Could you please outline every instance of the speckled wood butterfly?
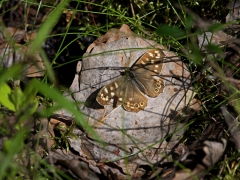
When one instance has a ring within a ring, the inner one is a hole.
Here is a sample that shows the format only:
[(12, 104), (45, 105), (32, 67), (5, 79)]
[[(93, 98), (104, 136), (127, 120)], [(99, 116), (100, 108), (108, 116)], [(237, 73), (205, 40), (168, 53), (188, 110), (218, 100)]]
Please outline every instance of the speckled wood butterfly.
[(158, 49), (153, 49), (148, 51), (138, 60), (129, 68), (126, 69), (122, 74), (122, 75), (103, 87), (99, 92), (96, 99), (99, 104), (103, 106), (105, 105), (109, 105), (111, 99), (116, 100), (116, 105), (123, 105), (124, 109), (128, 111), (137, 112), (144, 109), (147, 105), (148, 100), (144, 94), (150, 97), (157, 97), (161, 93), (162, 93), (164, 88), (163, 81), (159, 78), (153, 77), (159, 75), (162, 69), (162, 64), (164, 55), (162, 51)]

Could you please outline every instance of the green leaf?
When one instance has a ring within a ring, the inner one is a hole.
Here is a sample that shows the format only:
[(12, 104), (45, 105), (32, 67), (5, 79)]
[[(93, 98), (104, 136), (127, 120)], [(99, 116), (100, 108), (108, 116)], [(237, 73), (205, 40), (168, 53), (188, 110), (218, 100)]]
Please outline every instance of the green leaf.
[(37, 92), (37, 88), (33, 86), (29, 85), (28, 85), (24, 91), (23, 93), (23, 97), (22, 102), (23, 104), (27, 104), (31, 102), (36, 96)]
[(223, 53), (222, 47), (221, 49), (219, 45), (215, 45), (210, 43), (211, 44), (209, 44), (205, 47), (207, 51), (208, 49), (208, 52), (216, 53), (221, 54)]
[(193, 23), (194, 21), (192, 16), (187, 16), (185, 23), (185, 26), (187, 30), (191, 30), (191, 27), (192, 29)]
[(24, 143), (25, 137), (27, 132), (26, 129), (21, 129), (21, 131), (18, 131), (16, 135), (12, 138), (6, 141), (5, 141), (4, 145), (4, 149), (3, 150), (1, 154), (0, 152), (0, 159), (1, 163), (0, 170), (0, 179), (6, 179), (7, 175), (9, 175), (8, 169), (14, 165), (16, 161), (16, 160), (13, 159), (18, 156), (14, 156), (20, 151), (21, 151), (24, 145)]
[(2, 83), (0, 87), (0, 103), (4, 106), (10, 110), (14, 111), (16, 110), (15, 107), (14, 103), (9, 99), (9, 95), (11, 94), (11, 89), (6, 83)]
[(194, 63), (201, 64), (202, 62), (203, 56), (201, 52), (202, 51), (200, 51), (198, 46), (194, 44), (190, 44), (192, 45), (190, 46), (189, 47), (191, 51), (191, 54), (189, 54), (188, 58), (192, 60)]
[(161, 25), (161, 27), (160, 25), (156, 31), (158, 35), (163, 36), (170, 36), (174, 38), (181, 38), (185, 37), (185, 32), (181, 29), (179, 28), (166, 25)]
[(20, 106), (21, 108), (23, 98), (23, 94), (22, 90), (18, 87), (17, 86), (9, 96), (9, 98), (14, 105), (16, 110), (16, 112), (19, 108)]
[(47, 71), (47, 75), (49, 79), (50, 79), (53, 84), (57, 83), (56, 82), (54, 72), (52, 68), (51, 64), (47, 57), (46, 53), (42, 50), (40, 50), (40, 54), (44, 63), (45, 67)]

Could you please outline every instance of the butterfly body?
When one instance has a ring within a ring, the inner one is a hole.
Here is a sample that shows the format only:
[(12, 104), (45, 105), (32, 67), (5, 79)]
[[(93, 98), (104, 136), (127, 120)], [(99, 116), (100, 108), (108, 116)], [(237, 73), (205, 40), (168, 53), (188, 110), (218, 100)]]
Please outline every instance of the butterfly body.
[(164, 55), (161, 50), (156, 49), (150, 50), (143, 55), (132, 67), (126, 69), (122, 76), (118, 77), (113, 81), (103, 87), (99, 92), (96, 99), (99, 104), (104, 105), (109, 105), (111, 99), (116, 100), (116, 105), (123, 105), (124, 109), (128, 111), (137, 112), (144, 109), (147, 105), (148, 100), (144, 94), (150, 97), (156, 97), (163, 92), (164, 87), (163, 82), (160, 78), (157, 79), (153, 76), (157, 76), (161, 73), (163, 59)]

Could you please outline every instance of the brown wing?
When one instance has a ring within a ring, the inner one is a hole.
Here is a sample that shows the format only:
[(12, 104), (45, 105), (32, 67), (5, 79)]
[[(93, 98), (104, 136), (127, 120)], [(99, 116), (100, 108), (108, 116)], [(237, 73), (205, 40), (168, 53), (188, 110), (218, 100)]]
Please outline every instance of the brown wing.
[(154, 50), (150, 50), (145, 53), (131, 68), (132, 71), (143, 68), (143, 69), (147, 70), (147, 75), (151, 76), (158, 75), (161, 73), (163, 60), (164, 56), (163, 52), (161, 50), (157, 49), (152, 49)]
[(147, 73), (150, 72), (142, 68), (134, 72), (135, 77), (137, 85), (137, 86), (142, 92), (150, 97), (156, 97), (161, 93), (162, 93), (164, 88), (164, 84), (162, 79), (156, 79), (152, 76)]
[(159, 79), (156, 79), (152, 76), (156, 76), (161, 73), (163, 60), (164, 55), (162, 51), (158, 49), (152, 49), (154, 50), (147, 51), (132, 67), (132, 72), (135, 78), (135, 81), (139, 89), (143, 92), (150, 97), (157, 97), (159, 94), (163, 92), (164, 84), (163, 85), (163, 80)]
[[(137, 112), (144, 109), (147, 105), (148, 100), (147, 99), (145, 96), (137, 87), (133, 82), (132, 80), (128, 80), (126, 87), (127, 88), (123, 88), (125, 91), (123, 95), (124, 96), (119, 96), (120, 98), (118, 98), (118, 103), (121, 100), (124, 108), (125, 109), (129, 111)], [(120, 95), (120, 91), (119, 89), (119, 93)], [(120, 99), (121, 97), (122, 99)]]
[(96, 99), (99, 104), (104, 105), (109, 105), (111, 99), (116, 99), (117, 101), (117, 106), (119, 105), (123, 105), (124, 109), (128, 110), (129, 111), (137, 112), (144, 109), (147, 105), (147, 99), (144, 95), (135, 85), (127, 76), (121, 76), (116, 79), (112, 82), (106, 85), (102, 88), (98, 94)]

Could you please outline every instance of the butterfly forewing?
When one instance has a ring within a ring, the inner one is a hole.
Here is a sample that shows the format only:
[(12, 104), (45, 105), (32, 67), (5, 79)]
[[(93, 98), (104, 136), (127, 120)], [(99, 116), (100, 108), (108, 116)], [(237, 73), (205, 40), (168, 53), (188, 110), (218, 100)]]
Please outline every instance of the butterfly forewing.
[(137, 83), (141, 90), (143, 92), (150, 97), (156, 97), (161, 93), (163, 92), (163, 88), (164, 88), (163, 82), (160, 78), (156, 79), (152, 76), (157, 76), (161, 73), (164, 54), (160, 50), (156, 49), (147, 52), (136, 62), (132, 68), (135, 78), (138, 83)]
[(114, 98), (115, 97), (117, 97), (117, 93), (119, 92), (119, 89), (124, 89), (125, 85), (124, 86), (125, 82), (124, 84), (124, 79), (121, 75), (121, 77), (119, 77), (112, 82), (104, 86), (99, 92), (96, 99), (99, 104), (104, 105), (108, 105), (110, 104), (110, 100)]
[(142, 70), (140, 71), (147, 70), (143, 72), (148, 74), (147, 75), (151, 76), (158, 75), (161, 73), (162, 68), (162, 64), (164, 55), (162, 51), (157, 49), (153, 50), (151, 50), (146, 52), (131, 68), (134, 72), (134, 70), (137, 71), (140, 69)]

